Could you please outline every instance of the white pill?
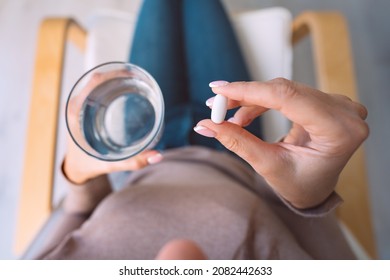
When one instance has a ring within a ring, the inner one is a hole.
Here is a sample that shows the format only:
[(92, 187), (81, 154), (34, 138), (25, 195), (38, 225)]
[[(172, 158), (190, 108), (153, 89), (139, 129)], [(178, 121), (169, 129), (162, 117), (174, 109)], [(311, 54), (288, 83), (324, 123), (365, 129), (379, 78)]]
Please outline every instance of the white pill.
[(225, 118), (227, 110), (228, 100), (225, 96), (217, 94), (213, 102), (212, 107), (211, 116), (211, 120), (215, 123), (219, 124), (223, 122)]

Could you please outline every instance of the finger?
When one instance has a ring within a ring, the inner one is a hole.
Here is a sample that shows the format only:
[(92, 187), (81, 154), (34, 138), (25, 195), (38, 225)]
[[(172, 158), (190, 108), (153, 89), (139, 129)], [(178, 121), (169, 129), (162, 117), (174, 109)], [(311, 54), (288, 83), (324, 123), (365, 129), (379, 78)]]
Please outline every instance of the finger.
[(357, 102), (352, 101), (353, 106), (355, 107), (357, 112), (358, 112), (359, 117), (363, 120), (366, 120), (368, 115), (368, 111), (366, 107), (363, 105)]
[(263, 141), (239, 126), (228, 122), (224, 122), (221, 124), (215, 124), (209, 119), (200, 121), (194, 129), (198, 133), (207, 137), (214, 137), (229, 150), (235, 153), (250, 164), (258, 173), (264, 175), (276, 169), (276, 166), (281, 164), (283, 157), (279, 157), (283, 151), (281, 147), (276, 145), (270, 144)]
[(348, 108), (350, 108), (351, 112), (358, 115), (361, 119), (365, 120), (366, 119), (368, 115), (368, 111), (366, 107), (360, 103), (352, 100), (351, 98), (345, 95), (341, 94), (329, 94), (335, 98), (336, 98), (343, 102), (341, 102), (343, 107)]
[(291, 144), (295, 146), (307, 146), (309, 141), (311, 140), (309, 134), (305, 131), (303, 127), (295, 123), (293, 123), (291, 128), (286, 136), (285, 135), (282, 141), (285, 143)]
[[(244, 101), (240, 101), (229, 99), (228, 100), (228, 107), (226, 108), (231, 109), (236, 108), (242, 106), (253, 106), (253, 104)], [(211, 109), (215, 99), (215, 96), (213, 96), (206, 100), (205, 104)]]
[[(240, 102), (239, 102), (235, 100), (228, 99), (228, 103), (227, 108), (230, 109), (231, 109), (241, 106)], [(212, 97), (206, 100), (206, 106), (208, 106), (211, 110), (214, 103), (215, 97), (215, 96)]]
[(159, 162), (163, 159), (163, 157), (161, 153), (155, 150), (147, 150), (135, 156), (122, 161), (114, 162), (112, 162), (111, 171), (110, 169), (111, 172), (124, 171), (132, 171), (141, 169), (151, 164), (155, 164)]
[(238, 125), (242, 127), (244, 127), (248, 125), (256, 118), (268, 110), (267, 108), (256, 106), (250, 106), (248, 107), (242, 107), (238, 109), (234, 115), (234, 117), (228, 120), (228, 121)]
[[(228, 102), (227, 108), (229, 109), (238, 108), (236, 107), (244, 106), (237, 110), (237, 111), (234, 116), (229, 121), (238, 125), (242, 126), (246, 126), (250, 124), (255, 118), (259, 116), (263, 113), (267, 111), (269, 109), (259, 106), (246, 106), (238, 101), (229, 99)], [(214, 103), (214, 101), (215, 97), (210, 97), (206, 102), (206, 104), (211, 110)]]
[[(223, 86), (211, 88), (215, 94), (221, 94), (229, 98), (240, 102), (241, 103), (256, 105), (266, 108), (278, 110), (290, 120), (310, 129), (312, 127), (315, 132), (322, 132), (327, 129), (331, 129), (334, 124), (334, 116), (332, 115), (331, 104), (329, 104), (327, 94), (321, 92), (282, 78), (278, 78), (265, 83), (259, 82), (235, 82), (227, 84)], [(322, 123), (321, 127), (318, 126), (318, 123)]]

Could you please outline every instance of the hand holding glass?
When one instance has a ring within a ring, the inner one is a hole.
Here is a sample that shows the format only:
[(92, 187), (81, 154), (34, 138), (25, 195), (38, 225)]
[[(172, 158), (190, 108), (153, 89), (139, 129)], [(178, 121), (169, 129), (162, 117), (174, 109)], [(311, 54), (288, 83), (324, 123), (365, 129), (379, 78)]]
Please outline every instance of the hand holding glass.
[(70, 93), (66, 106), (66, 122), (70, 135), (75, 143), (88, 154), (98, 159), (110, 161), (122, 160), (133, 156), (146, 149), (152, 148), (158, 141), (162, 133), (164, 116), (164, 103), (162, 94), (158, 85), (151, 75), (141, 68), (133, 64), (118, 62), (110, 62), (98, 66), (85, 73), (77, 82)]

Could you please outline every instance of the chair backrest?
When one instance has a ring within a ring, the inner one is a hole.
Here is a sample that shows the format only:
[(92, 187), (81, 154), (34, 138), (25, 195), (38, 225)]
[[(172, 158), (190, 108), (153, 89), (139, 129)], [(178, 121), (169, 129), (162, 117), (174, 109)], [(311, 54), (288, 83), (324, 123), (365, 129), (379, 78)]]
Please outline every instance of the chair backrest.
[[(293, 35), (292, 40), (293, 44), (297, 43), (302, 38), (310, 34), (312, 39), (312, 46), (317, 79), (317, 86), (325, 92), (334, 93), (340, 93), (345, 95), (353, 100), (358, 101), (351, 44), (347, 23), (343, 15), (336, 11), (320, 12), (308, 11), (299, 15), (293, 22)], [(366, 165), (363, 147), (361, 147), (354, 154), (340, 175), (339, 181), (336, 190), (344, 198), (345, 203), (337, 209), (337, 214), (344, 225), (353, 234), (364, 249), (369, 257), (376, 259), (377, 255), (371, 214), (370, 199), (368, 190), (369, 186), (366, 169)]]
[(122, 12), (115, 10), (102, 10), (92, 15), (87, 25), (88, 31), (87, 43), (86, 44), (87, 47), (85, 55), (85, 70), (91, 69), (97, 65), (111, 61), (127, 61), (131, 49), (132, 43), (131, 45), (136, 23), (136, 16), (130, 13)]
[[(287, 79), (292, 79), (292, 56), (291, 31), (292, 15), (287, 9), (279, 7), (264, 9), (245, 12), (232, 15), (232, 21), (248, 68), (251, 75), (252, 80), (265, 81), (282, 76)], [(265, 141), (277, 141), (286, 134), (289, 129), (289, 121), (279, 113), (271, 110), (265, 113), (262, 117), (262, 128)]]

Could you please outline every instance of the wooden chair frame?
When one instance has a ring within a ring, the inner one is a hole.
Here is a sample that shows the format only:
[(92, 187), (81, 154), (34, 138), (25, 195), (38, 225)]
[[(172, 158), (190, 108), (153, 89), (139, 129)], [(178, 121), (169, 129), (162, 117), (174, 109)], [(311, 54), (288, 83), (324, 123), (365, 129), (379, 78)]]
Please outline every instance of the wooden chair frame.
[[(39, 33), (33, 89), (31, 102), (24, 164), (24, 168), (15, 246), (16, 253), (23, 252), (32, 241), (52, 212), (52, 199), (56, 146), (59, 101), (60, 101), (64, 59), (67, 42), (73, 43), (83, 51), (85, 50), (87, 32), (73, 20), (69, 18), (50, 18), (43, 21)], [(307, 35), (311, 35), (318, 84), (318, 88), (326, 92), (344, 94), (357, 101), (356, 89), (348, 30), (343, 16), (336, 12), (316, 12), (308, 11), (295, 18), (292, 25), (292, 41), (294, 45)], [(376, 258), (376, 249), (372, 227), (363, 149), (359, 149), (347, 165), (340, 178), (337, 190), (346, 201), (338, 210), (337, 215), (351, 231), (371, 257)]]

